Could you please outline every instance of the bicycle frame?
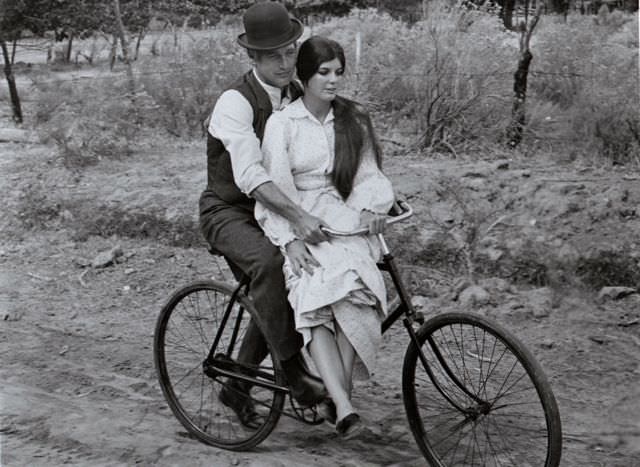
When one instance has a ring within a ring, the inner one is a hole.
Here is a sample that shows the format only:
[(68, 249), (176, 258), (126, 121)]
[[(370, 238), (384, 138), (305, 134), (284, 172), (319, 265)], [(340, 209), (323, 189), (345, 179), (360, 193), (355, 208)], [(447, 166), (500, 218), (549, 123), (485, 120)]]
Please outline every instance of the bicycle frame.
[[(393, 304), (387, 316), (382, 323), (381, 328), (382, 333), (386, 332), (397, 320), (404, 316), (403, 323), (411, 340), (418, 350), (420, 360), (424, 368), (434, 385), (444, 398), (455, 408), (472, 416), (486, 409), (488, 403), (471, 393), (452, 371), (434, 342), (430, 338), (428, 341), (439, 363), (452, 382), (478, 404), (479, 409), (474, 409), (462, 407), (449, 396), (440, 385), (422, 350), (413, 327), (413, 323), (424, 324), (424, 317), (422, 313), (415, 310), (411, 302), (411, 298), (403, 282), (394, 258), (382, 234), (376, 234), (382, 250), (382, 262), (378, 264), (379, 269), (389, 274), (396, 290), (398, 302)], [(268, 372), (243, 367), (247, 372), (251, 372), (264, 379), (258, 379), (224, 367), (229, 366), (226, 361), (221, 364), (219, 360), (213, 353), (219, 341), (222, 331), (226, 325), (231, 311), (236, 303), (238, 295), (242, 293), (248, 297), (249, 281), (248, 277), (243, 277), (231, 296), (209, 354), (203, 364), (206, 374), (213, 373), (242, 380), (253, 385), (289, 393), (289, 388), (273, 383), (274, 379)], [(231, 352), (236, 343), (242, 315), (245, 310), (241, 309), (236, 320), (228, 353), (225, 357), (230, 359)], [(353, 235), (355, 233), (331, 232), (339, 236)], [(409, 207), (407, 211), (411, 216), (412, 212)], [(233, 367), (242, 366), (236, 363)]]

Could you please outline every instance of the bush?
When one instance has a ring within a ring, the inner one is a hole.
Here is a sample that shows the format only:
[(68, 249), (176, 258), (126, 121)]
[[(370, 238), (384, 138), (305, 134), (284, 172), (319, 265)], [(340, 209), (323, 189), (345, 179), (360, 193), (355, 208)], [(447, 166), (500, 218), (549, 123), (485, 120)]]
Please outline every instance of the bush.
[[(458, 153), (464, 151), (478, 153), (497, 147), (511, 118), (514, 73), (518, 62), (518, 34), (505, 31), (497, 17), (478, 11), (468, 11), (432, 1), (427, 17), (410, 25), (374, 10), (353, 10), (349, 15), (313, 25), (306, 33), (327, 35), (343, 45), (348, 60), (344, 94), (366, 104), (372, 111), (382, 140), (388, 140), (405, 149)], [(114, 73), (90, 82), (41, 84), (36, 120), (45, 124), (42, 129), (48, 138), (55, 140), (69, 165), (92, 163), (102, 157), (118, 157), (128, 153), (136, 131), (142, 125), (187, 138), (200, 138), (206, 133), (205, 124), (217, 97), (228, 84), (250, 67), (250, 60), (235, 41), (242, 25), (231, 16), (211, 30), (149, 37), (153, 42), (150, 52), (134, 65), (138, 88), (135, 102), (128, 98), (127, 82)], [(598, 25), (588, 16), (569, 16), (566, 24), (544, 15), (530, 45), (534, 57), (529, 75), (524, 146), (559, 153), (571, 152), (597, 156), (621, 163), (636, 161), (640, 142), (637, 37), (638, 20), (631, 15), (603, 13)]]
[[(342, 44), (347, 55), (347, 69), (349, 73), (347, 92), (357, 99), (367, 103), (387, 116), (385, 120), (390, 127), (401, 126), (402, 133), (412, 147), (454, 151), (454, 147), (476, 141), (487, 139), (496, 141), (497, 129), (508, 116), (508, 108), (501, 96), (503, 86), (509, 79), (504, 73), (508, 54), (500, 44), (509, 38), (500, 30), (498, 20), (484, 15), (451, 8), (443, 3), (430, 4), (429, 17), (410, 26), (387, 15), (368, 10), (356, 10), (346, 18), (335, 19), (316, 27), (313, 33), (328, 35)], [(358, 34), (360, 38), (360, 56), (357, 55)]]
[(65, 166), (69, 168), (79, 168), (97, 163), (101, 158), (120, 158), (130, 154), (141, 123), (139, 116), (144, 105), (144, 98), (132, 99), (128, 92), (128, 84), (125, 79), (115, 76), (104, 76), (91, 80), (63, 80), (44, 82), (36, 85), (40, 94), (35, 112), (35, 124), (42, 140), (55, 142)]
[[(553, 151), (569, 146), (572, 150), (598, 157), (617, 163), (640, 162), (637, 155), (640, 150), (640, 123), (637, 110), (640, 106), (640, 94), (638, 86), (637, 18), (617, 12), (615, 22), (598, 21), (595, 25), (590, 16), (571, 17), (567, 24), (549, 22), (543, 16), (540, 30), (536, 33), (532, 47), (534, 57), (529, 84), (530, 96), (529, 109), (542, 108), (548, 102), (546, 120), (536, 119), (542, 125), (529, 124), (527, 131), (535, 133), (537, 138), (551, 137)], [(545, 132), (551, 127), (545, 123), (552, 123), (551, 134)]]
[(227, 28), (214, 32), (208, 38), (194, 39), (182, 47), (161, 47), (162, 52), (156, 51), (157, 57), (146, 58), (141, 64), (142, 74), (142, 84), (146, 93), (150, 96), (158, 112), (153, 122), (173, 135), (181, 137), (201, 137), (206, 134), (205, 122), (210, 114), (218, 96), (231, 82), (250, 67), (247, 55), (235, 44), (236, 28)]

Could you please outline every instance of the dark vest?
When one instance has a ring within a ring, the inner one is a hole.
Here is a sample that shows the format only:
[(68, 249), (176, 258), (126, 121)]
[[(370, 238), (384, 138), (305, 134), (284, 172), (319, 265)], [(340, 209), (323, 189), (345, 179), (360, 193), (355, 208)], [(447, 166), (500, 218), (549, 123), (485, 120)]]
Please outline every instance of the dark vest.
[[(219, 205), (221, 200), (226, 203), (253, 211), (255, 201), (243, 194), (234, 182), (230, 155), (221, 141), (208, 133), (207, 146), (207, 189), (203, 192), (200, 202), (200, 209), (201, 215), (213, 205)], [(258, 139), (262, 142), (265, 126), (268, 118), (272, 112), (272, 106), (268, 95), (255, 77), (252, 70), (243, 76), (234, 84), (228, 88), (240, 92), (250, 104), (253, 110), (253, 127)], [(289, 87), (289, 94), (294, 100), (303, 93), (296, 83), (291, 83)]]

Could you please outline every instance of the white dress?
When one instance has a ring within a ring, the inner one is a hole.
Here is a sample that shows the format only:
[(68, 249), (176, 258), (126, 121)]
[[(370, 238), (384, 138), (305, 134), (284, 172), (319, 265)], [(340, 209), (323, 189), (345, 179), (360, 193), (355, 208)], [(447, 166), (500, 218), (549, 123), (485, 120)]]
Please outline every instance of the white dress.
[[(262, 145), (265, 167), (275, 184), (295, 202), (336, 230), (349, 231), (359, 227), (361, 210), (365, 208), (385, 215), (395, 200), (390, 180), (378, 169), (371, 147), (365, 147), (361, 164), (356, 175), (352, 192), (345, 202), (331, 183), (330, 177), (334, 161), (334, 142), (333, 111), (321, 123), (307, 110), (302, 100), (298, 99), (281, 111), (273, 113), (267, 123)], [(325, 325), (333, 330), (333, 319), (337, 322), (353, 346), (369, 374), (373, 371), (381, 338), (381, 321), (387, 309), (385, 284), (376, 264), (380, 257), (380, 247), (375, 236), (336, 237), (316, 245), (306, 245), (319, 264), (311, 275), (303, 271), (301, 276), (294, 275), (285, 253), (284, 271), (289, 300), (295, 313), (296, 328), (303, 335), (305, 346), (311, 339), (310, 327)], [(284, 246), (295, 237), (288, 221), (257, 202), (255, 212), (256, 218), (270, 240), (285, 252)]]

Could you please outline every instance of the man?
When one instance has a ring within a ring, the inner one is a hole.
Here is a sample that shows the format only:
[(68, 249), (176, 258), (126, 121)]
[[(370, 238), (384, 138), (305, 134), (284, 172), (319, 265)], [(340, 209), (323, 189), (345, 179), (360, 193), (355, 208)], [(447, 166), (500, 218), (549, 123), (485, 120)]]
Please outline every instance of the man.
[[(257, 325), (252, 319), (239, 352), (238, 360), (252, 364), (259, 364), (267, 355), (266, 339), (281, 364), (294, 398), (302, 405), (311, 406), (327, 395), (321, 381), (308, 373), (300, 353), (302, 338), (295, 330), (293, 314), (287, 299), (282, 269), (283, 259), (279, 250), (267, 239), (255, 220), (254, 211), (255, 199), (293, 223), (296, 237), (311, 243), (317, 243), (326, 240), (320, 220), (304, 211), (287, 197), (273, 184), (263, 166), (260, 146), (266, 122), (270, 114), (301, 95), (301, 89), (293, 80), (297, 53), (296, 42), (303, 32), (302, 23), (290, 16), (281, 4), (273, 2), (253, 4), (245, 13), (243, 19), (245, 32), (238, 37), (238, 43), (247, 50), (254, 63), (253, 68), (220, 96), (211, 115), (207, 145), (208, 184), (200, 199), (200, 221), (202, 233), (213, 248), (225, 256), (235, 274), (241, 272), (251, 277), (250, 293), (257, 311)], [(220, 400), (234, 410), (243, 424), (251, 428), (258, 428), (260, 420), (248, 395), (250, 386), (234, 381), (220, 392)], [(318, 265), (309, 253), (303, 260), (311, 266)]]

